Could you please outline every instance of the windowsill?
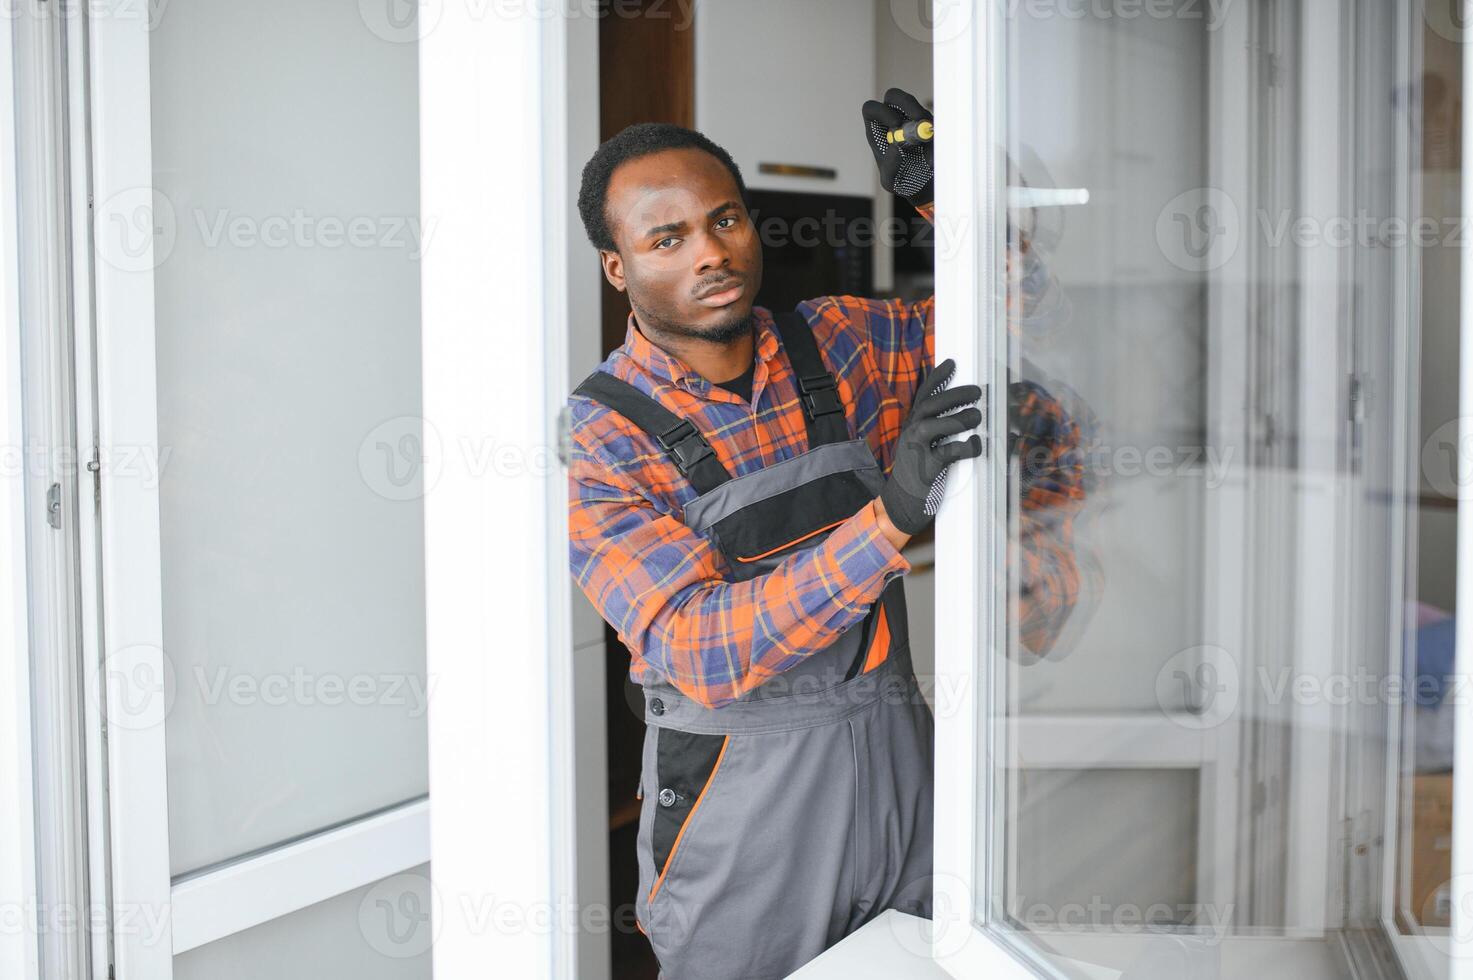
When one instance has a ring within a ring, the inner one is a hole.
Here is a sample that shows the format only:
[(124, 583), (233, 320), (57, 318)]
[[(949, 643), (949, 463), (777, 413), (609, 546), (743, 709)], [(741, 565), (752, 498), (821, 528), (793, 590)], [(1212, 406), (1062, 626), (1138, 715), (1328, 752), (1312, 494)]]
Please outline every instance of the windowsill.
[(789, 976), (792, 980), (950, 980), (950, 976), (929, 957), (930, 939), (926, 925), (928, 921), (890, 908)]

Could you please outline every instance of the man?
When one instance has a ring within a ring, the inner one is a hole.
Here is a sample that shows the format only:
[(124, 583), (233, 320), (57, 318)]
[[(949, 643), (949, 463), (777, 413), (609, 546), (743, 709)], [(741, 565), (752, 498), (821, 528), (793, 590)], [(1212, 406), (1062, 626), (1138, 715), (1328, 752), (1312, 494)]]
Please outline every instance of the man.
[[(571, 397), (570, 556), (574, 578), (632, 653), (631, 676), (642, 688), (646, 723), (637, 854), (641, 873), (635, 913), (669, 980), (783, 977), (888, 907), (930, 915), (932, 718), (911, 671), (901, 577), (911, 567), (899, 550), (933, 518), (949, 465), (980, 455), (980, 438), (950, 439), (980, 425), (977, 385), (947, 386), (954, 364), (934, 365), (932, 304), (825, 296), (778, 315), (753, 304), (762, 276), (761, 246), (745, 207), (741, 172), (725, 151), (697, 133), (672, 125), (632, 125), (600, 147), (584, 169), (578, 207), (609, 282), (631, 300), (626, 340)], [(884, 141), (885, 130), (931, 117), (910, 95), (894, 89), (864, 106), (864, 123), (885, 183), (931, 218), (931, 150), (899, 150)]]

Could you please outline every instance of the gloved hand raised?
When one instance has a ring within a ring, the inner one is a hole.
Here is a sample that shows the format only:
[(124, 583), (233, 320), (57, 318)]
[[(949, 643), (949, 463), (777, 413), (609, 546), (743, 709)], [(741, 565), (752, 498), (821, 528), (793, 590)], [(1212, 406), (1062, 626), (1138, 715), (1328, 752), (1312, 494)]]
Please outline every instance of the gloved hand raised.
[(922, 382), (898, 437), (894, 465), (879, 497), (892, 524), (907, 536), (919, 533), (933, 518), (943, 497), (947, 468), (955, 461), (979, 457), (982, 449), (981, 438), (975, 432), (966, 440), (939, 441), (980, 425), (982, 412), (974, 407), (957, 410), (974, 404), (982, 397), (979, 386), (972, 384), (946, 390), (955, 369), (955, 361), (948, 359), (933, 367)]
[(933, 122), (932, 115), (914, 96), (899, 88), (892, 88), (886, 91), (883, 102), (868, 99), (862, 106), (862, 114), (869, 142), (878, 166), (883, 186), (918, 207), (933, 203), (934, 148), (931, 139), (909, 144), (888, 143), (886, 133), (901, 128), (908, 122)]

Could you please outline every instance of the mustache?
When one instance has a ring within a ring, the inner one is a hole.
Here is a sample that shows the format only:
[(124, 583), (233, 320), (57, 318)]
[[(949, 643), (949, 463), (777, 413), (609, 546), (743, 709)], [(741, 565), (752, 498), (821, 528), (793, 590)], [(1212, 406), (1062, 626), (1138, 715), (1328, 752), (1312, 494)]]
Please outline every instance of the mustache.
[(746, 280), (744, 276), (733, 274), (722, 279), (699, 283), (693, 295), (698, 299), (724, 291), (737, 285), (744, 284)]

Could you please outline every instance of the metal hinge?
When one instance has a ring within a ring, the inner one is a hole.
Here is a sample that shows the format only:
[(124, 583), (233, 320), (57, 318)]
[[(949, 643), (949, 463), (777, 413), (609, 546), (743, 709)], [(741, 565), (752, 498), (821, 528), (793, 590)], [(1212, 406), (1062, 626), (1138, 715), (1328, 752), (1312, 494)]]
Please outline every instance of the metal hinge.
[(565, 405), (559, 408), (556, 420), (556, 448), (557, 458), (564, 467), (568, 467), (571, 451), (570, 412), (569, 406)]
[(1283, 72), (1280, 55), (1272, 52), (1266, 52), (1266, 81), (1269, 87), (1281, 87), (1283, 83)]
[(53, 528), (58, 529), (62, 527), (61, 500), (61, 487), (59, 483), (53, 483), (48, 488), (46, 497), (47, 505), (47, 522)]
[(1250, 791), (1249, 809), (1252, 814), (1259, 815), (1266, 810), (1270, 802), (1270, 788), (1265, 781), (1256, 781)]
[(1281, 59), (1275, 50), (1260, 44), (1249, 43), (1244, 46), (1251, 52), (1250, 57), (1257, 57), (1260, 69), (1260, 76), (1265, 85), (1269, 87), (1278, 87), (1282, 85), (1283, 74)]
[(1364, 418), (1364, 394), (1361, 380), (1358, 375), (1351, 375), (1349, 379), (1347, 396), (1348, 404), (1348, 419), (1353, 422), (1361, 422)]
[(94, 445), (92, 458), (86, 464), (86, 469), (93, 474), (94, 509), (100, 509), (101, 499), (100, 456), (98, 449)]

